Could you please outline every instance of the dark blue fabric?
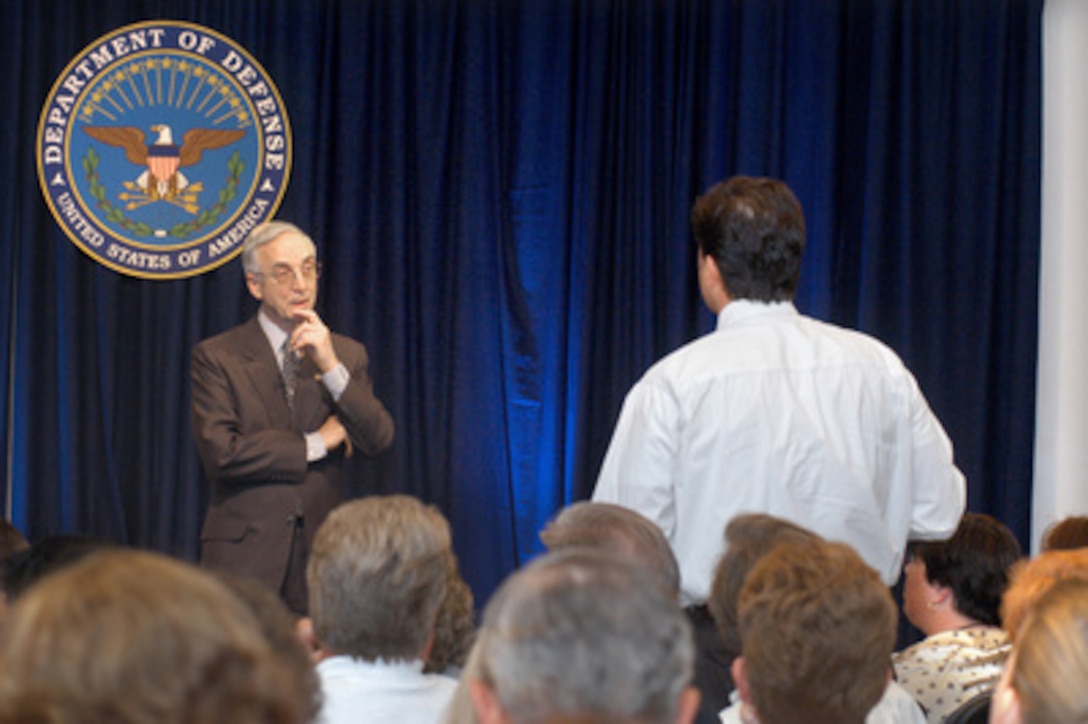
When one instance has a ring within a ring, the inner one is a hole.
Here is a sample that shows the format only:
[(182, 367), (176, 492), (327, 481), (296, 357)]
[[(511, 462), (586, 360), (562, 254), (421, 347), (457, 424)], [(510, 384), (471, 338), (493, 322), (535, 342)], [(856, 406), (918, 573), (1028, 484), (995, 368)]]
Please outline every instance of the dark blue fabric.
[(871, 332), (903, 355), (950, 433), (970, 486), (970, 508), (997, 515), (1027, 540), (1032, 461), (1038, 270), (1042, 0), (929, 2), (653, 0), (235, 0), (224, 2), (189, 0), (10, 0), (0, 4), (3, 182), (0, 196), (3, 406), (13, 521), (32, 537), (60, 531), (85, 533), (193, 557), (207, 493), (188, 427), (188, 353), (194, 343), (253, 314), (237, 261), (199, 278), (161, 282), (130, 279), (99, 266), (74, 247), (54, 223), (37, 189), (32, 148), (40, 107), (62, 68), (86, 45), (118, 26), (157, 17), (207, 24), (245, 46), (276, 79), (293, 124), (295, 164), (281, 214), (313, 232), (325, 264), (319, 310), (332, 327), (367, 343), (377, 389), (398, 422), (398, 440), (388, 455), (352, 467), (358, 493), (404, 491), (434, 502), (450, 517), (465, 574), (481, 597), (538, 547), (537, 530), (559, 506), (589, 494), (625, 392), (655, 359), (711, 328), (712, 320), (699, 301), (687, 215), (696, 194), (735, 172), (785, 177), (806, 206), (809, 240), (798, 303), (804, 312)]

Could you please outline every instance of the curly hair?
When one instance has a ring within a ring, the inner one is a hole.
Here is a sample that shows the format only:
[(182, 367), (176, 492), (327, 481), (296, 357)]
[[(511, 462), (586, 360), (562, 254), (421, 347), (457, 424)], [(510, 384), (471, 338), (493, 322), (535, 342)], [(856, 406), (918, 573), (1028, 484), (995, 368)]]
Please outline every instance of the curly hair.
[(473, 640), (476, 628), (475, 620), (474, 599), (471, 589), (460, 575), (455, 558), (451, 555), (449, 582), (435, 621), (433, 643), (424, 667), (425, 673), (444, 673), (464, 667)]

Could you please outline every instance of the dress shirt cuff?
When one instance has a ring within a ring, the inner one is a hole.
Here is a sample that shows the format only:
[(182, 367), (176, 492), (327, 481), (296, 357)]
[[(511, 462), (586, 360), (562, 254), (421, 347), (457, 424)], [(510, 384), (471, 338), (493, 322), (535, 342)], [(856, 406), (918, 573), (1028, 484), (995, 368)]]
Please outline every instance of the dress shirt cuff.
[(350, 374), (344, 364), (340, 363), (331, 370), (322, 375), (322, 381), (331, 395), (334, 401), (338, 401), (341, 396), (348, 385), (350, 381)]
[(320, 432), (316, 431), (305, 434), (307, 461), (308, 463), (317, 461), (325, 458), (328, 455), (326, 446)]

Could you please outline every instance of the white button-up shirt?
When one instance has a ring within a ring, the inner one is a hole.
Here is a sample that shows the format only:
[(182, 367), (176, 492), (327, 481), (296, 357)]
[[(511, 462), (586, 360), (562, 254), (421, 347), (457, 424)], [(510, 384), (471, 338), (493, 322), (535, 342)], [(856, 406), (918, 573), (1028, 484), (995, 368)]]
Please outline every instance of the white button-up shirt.
[(890, 586), (899, 578), (907, 539), (944, 539), (954, 532), (965, 507), (965, 478), (953, 464), (952, 444), (919, 390), (916, 381), (895, 353), (874, 338), (800, 315), (791, 303), (766, 304), (734, 299), (720, 313), (716, 331), (686, 345), (655, 364), (628, 393), (592, 499), (621, 504), (647, 516), (661, 527), (676, 552), (681, 571), (683, 604), (705, 603), (716, 564), (722, 552), (724, 527), (737, 513), (760, 512), (786, 518), (832, 540), (850, 543)]

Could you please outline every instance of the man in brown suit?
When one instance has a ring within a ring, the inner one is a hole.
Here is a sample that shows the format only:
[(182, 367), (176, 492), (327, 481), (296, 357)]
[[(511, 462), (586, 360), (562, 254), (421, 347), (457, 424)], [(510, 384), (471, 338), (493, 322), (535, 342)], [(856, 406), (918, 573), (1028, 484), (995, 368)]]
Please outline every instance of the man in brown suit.
[(199, 455), (214, 490), (201, 535), (201, 564), (255, 577), (279, 592), (292, 610), (303, 615), (307, 609), (305, 566), (313, 535), (330, 510), (344, 500), (341, 470), (344, 457), (355, 451), (372, 456), (390, 447), (395, 432), (392, 418), (373, 392), (365, 346), (353, 340), (330, 332), (314, 310), (319, 270), (314, 242), (295, 225), (275, 221), (255, 228), (244, 243), (242, 261), (248, 290), (261, 304), (256, 316), (244, 324), (199, 343), (192, 352), (192, 426)]

